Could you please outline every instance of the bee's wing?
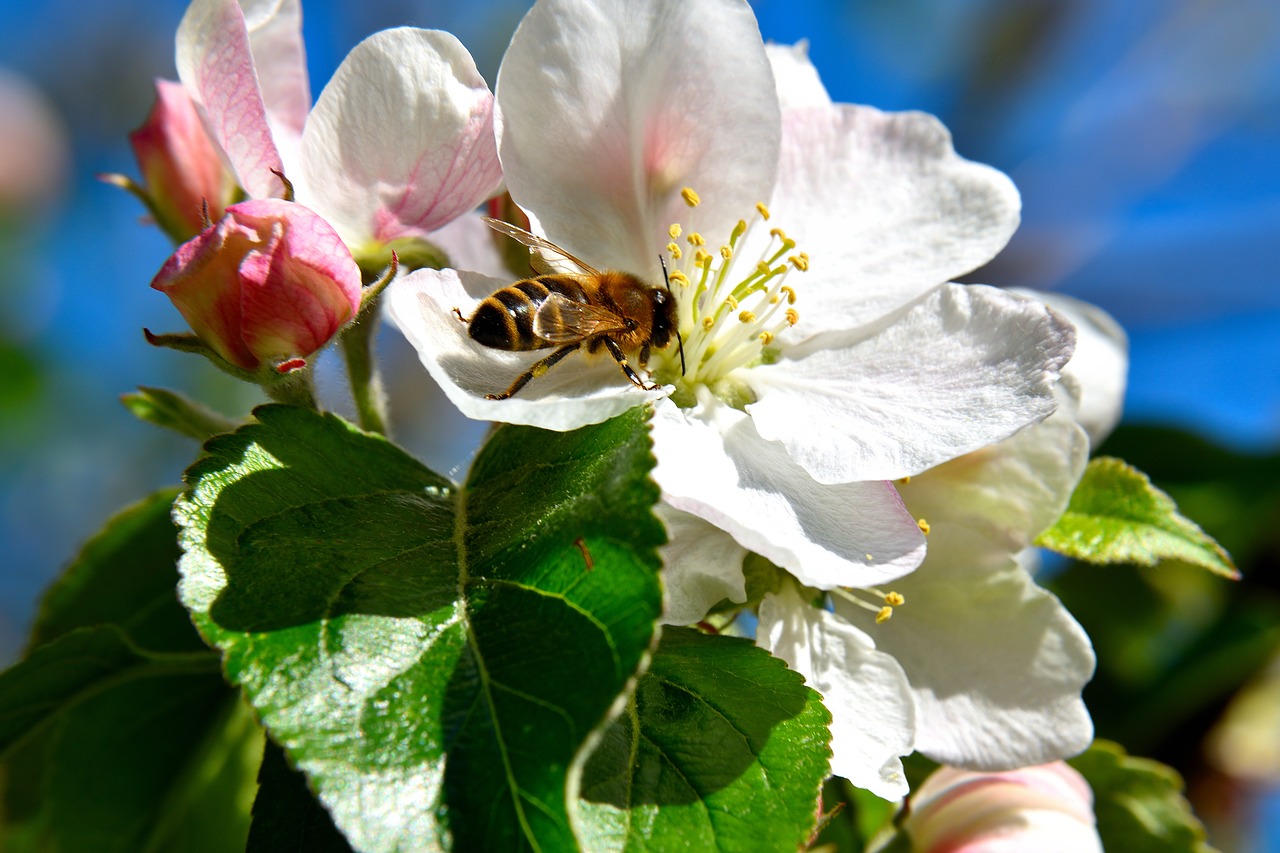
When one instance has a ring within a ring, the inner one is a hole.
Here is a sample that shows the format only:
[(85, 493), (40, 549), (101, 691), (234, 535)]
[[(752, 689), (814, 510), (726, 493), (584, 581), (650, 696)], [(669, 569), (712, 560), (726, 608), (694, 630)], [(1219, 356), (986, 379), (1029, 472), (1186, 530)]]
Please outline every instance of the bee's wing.
[(598, 271), (570, 253), (546, 239), (533, 234), (507, 222), (487, 217), (482, 217), (483, 221), (491, 228), (521, 243), (530, 248), (530, 261), (533, 268), (539, 275), (550, 275), (561, 274), (599, 276)]
[(629, 327), (626, 319), (608, 309), (572, 300), (558, 293), (551, 293), (539, 307), (533, 318), (533, 331), (538, 337), (551, 343), (564, 344), (579, 342), (598, 335), (627, 331)]

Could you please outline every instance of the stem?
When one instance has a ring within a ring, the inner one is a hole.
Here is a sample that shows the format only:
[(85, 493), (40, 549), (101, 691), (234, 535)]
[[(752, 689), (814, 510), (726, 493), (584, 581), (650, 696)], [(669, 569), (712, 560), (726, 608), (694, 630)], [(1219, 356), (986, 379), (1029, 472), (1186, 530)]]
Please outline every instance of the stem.
[(381, 374), (374, 359), (373, 347), (380, 318), (377, 304), (381, 300), (376, 297), (362, 311), (356, 322), (341, 332), (340, 341), (347, 368), (348, 377), (359, 425), (364, 430), (383, 435), (388, 434), (386, 401)]
[(271, 401), (319, 411), (314, 392), (312, 366), (309, 362), (303, 367), (263, 383), (262, 387)]

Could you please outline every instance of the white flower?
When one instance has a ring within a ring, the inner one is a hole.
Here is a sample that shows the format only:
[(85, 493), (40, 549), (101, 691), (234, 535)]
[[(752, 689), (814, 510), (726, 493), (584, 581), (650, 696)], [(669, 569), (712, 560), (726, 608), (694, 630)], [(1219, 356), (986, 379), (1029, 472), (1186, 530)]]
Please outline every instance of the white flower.
[(176, 36), (178, 76), (204, 114), (212, 136), (220, 144), (245, 191), (253, 198), (279, 197), (285, 189), (275, 172), (281, 172), (295, 185), (296, 199), (326, 218), (356, 254), (399, 238), (427, 236), (476, 206), (495, 191), (501, 179), (492, 130), (493, 97), (465, 48), (449, 33), (409, 28), (388, 29), (364, 40), (346, 56), (312, 109), (301, 34), (301, 8), (297, 0), (193, 0)]
[(469, 315), (478, 300), (510, 283), (460, 271), (420, 271), (392, 285), (388, 310), (452, 401), (471, 417), (565, 430), (600, 421), (646, 401), (654, 403), (655, 475), (668, 505), (701, 518), (815, 587), (872, 586), (907, 573), (923, 558), (924, 538), (889, 482), (1006, 437), (1054, 411), (1053, 384), (1073, 345), (1071, 326), (1042, 306), (993, 289), (944, 284), (993, 257), (1017, 226), (1018, 196), (1005, 176), (957, 157), (943, 128), (931, 117), (830, 104), (804, 59), (783, 48), (767, 53), (748, 5), (732, 0), (625, 2), (621, 0), (542, 0), (524, 18), (504, 58), (497, 85), (499, 151), (509, 192), (548, 238), (599, 269), (621, 269), (661, 283), (660, 255), (667, 259), (679, 304), (685, 371), (676, 345), (654, 353), (649, 366), (662, 388), (644, 391), (626, 380), (611, 359), (573, 355), (508, 400), (486, 400), (547, 352), (509, 353), (481, 347), (453, 312)]

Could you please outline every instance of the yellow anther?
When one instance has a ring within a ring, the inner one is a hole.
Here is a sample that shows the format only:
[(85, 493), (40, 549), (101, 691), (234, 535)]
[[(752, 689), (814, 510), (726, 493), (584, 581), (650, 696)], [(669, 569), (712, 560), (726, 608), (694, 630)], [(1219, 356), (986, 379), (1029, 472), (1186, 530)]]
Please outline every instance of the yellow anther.
[(788, 259), (798, 271), (807, 271), (809, 268), (809, 259), (806, 253), (803, 252), (796, 255), (792, 255)]
[(764, 220), (768, 221), (771, 215), (767, 206), (762, 202), (757, 202), (755, 206), (757, 211), (758, 211)]
[(682, 232), (682, 226), (678, 223), (674, 223), (669, 226), (668, 232), (671, 239), (674, 240), (679, 238)]
[(692, 232), (687, 236), (687, 240), (692, 246), (699, 247), (705, 245), (705, 238), (698, 232)]
[(771, 274), (772, 270), (767, 262), (761, 261), (757, 264), (756, 269), (757, 273), (763, 276), (768, 276)]
[(889, 606), (885, 606), (879, 610), (875, 618), (875, 622), (878, 624), (882, 624), (888, 621), (893, 616), (893, 608)]
[(789, 325), (793, 326), (797, 324), (799, 319), (798, 312), (794, 309), (788, 308), (785, 313), (786, 319)]
[(667, 249), (673, 259), (680, 259), (682, 255), (682, 251), (676, 242), (672, 242), (667, 245)]
[(770, 230), (770, 235), (785, 243), (788, 239), (784, 231), (780, 228), (775, 227)]
[(893, 607), (899, 607), (905, 605), (905, 597), (895, 591), (889, 591), (884, 597), (887, 604)]
[(739, 321), (745, 324), (750, 324), (756, 322), (756, 315), (752, 312), (748, 310), (741, 311), (738, 316)]
[(674, 270), (669, 275), (669, 279), (677, 283), (682, 286), (688, 286), (690, 281), (685, 273), (680, 270)]
[(760, 332), (759, 338), (764, 346), (770, 346), (774, 339), (774, 335), (768, 331)]
[(681, 191), (681, 195), (686, 204), (690, 207), (695, 207), (700, 204), (700, 198), (697, 192), (691, 188), (686, 186)]
[(917, 519), (917, 524), (919, 528), (924, 535), (928, 536), (931, 530), (931, 526), (924, 517)]
[(725, 260), (731, 259), (732, 255), (732, 251), (731, 247), (727, 245), (720, 246), (720, 253), (721, 257)]
[(700, 248), (698, 248), (695, 254), (695, 263), (704, 267), (709, 268), (712, 260), (712, 256), (704, 250)]
[(737, 299), (731, 295), (726, 297), (726, 303), (730, 308), (732, 310), (736, 311), (739, 306)]
[(733, 243), (744, 234), (747, 228), (747, 223), (743, 220), (740, 219), (732, 231), (730, 237), (730, 242)]
[(780, 298), (778, 294), (772, 294), (768, 300), (770, 304), (777, 304), (780, 302)]
[(794, 289), (789, 286), (784, 285), (780, 288), (780, 292), (785, 293), (787, 297), (788, 304), (791, 305), (795, 304), (797, 297)]
[(911, 476), (906, 476), (897, 481), (901, 484), (908, 484), (912, 480)]
[(874, 560), (873, 556), (869, 553), (865, 553), (864, 555), (865, 559), (869, 562)]
[(714, 324), (714, 318), (710, 316), (707, 316), (702, 319), (701, 324), (704, 330), (710, 331)]

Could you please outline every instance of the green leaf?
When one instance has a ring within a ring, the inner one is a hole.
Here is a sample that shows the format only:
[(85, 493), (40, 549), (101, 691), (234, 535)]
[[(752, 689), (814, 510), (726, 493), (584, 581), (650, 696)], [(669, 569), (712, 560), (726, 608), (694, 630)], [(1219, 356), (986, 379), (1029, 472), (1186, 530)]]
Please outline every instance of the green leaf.
[(252, 812), (253, 821), (245, 851), (249, 853), (275, 853), (282, 850), (298, 850), (310, 853), (348, 853), (353, 849), (334, 824), (330, 815), (317, 801), (309, 789), (304, 775), (290, 767), (283, 751), (268, 741), (264, 753), (258, 779), (259, 785)]
[(691, 629), (667, 628), (649, 669), (641, 678), (627, 711), (607, 730), (598, 749), (588, 759), (582, 786), (581, 823), (585, 850), (794, 850), (804, 845), (816, 821), (820, 789), (828, 771), (830, 718), (818, 695), (780, 661), (745, 639), (705, 635)]
[(168, 489), (153, 494), (115, 516), (84, 547), (62, 576), (50, 588), (43, 599), (32, 633), (31, 646), (39, 646), (76, 628), (105, 624), (115, 625), (137, 646), (155, 651), (192, 651), (206, 649), (176, 597), (177, 572), (176, 563), (181, 554), (177, 541), (177, 530), (169, 515), (178, 490)]
[(460, 488), (426, 469), (381, 437), (364, 434), (337, 418), (282, 405), (258, 408), (258, 423), (209, 442), (206, 456), (187, 473), (192, 490), (176, 504), (185, 549), (180, 594), (207, 640), (223, 651), (226, 674), (243, 688), (274, 740), (282, 745), (355, 847), (363, 850), (424, 849), (560, 850), (574, 847), (566, 800), (574, 759), (606, 719), (649, 651), (661, 605), (657, 550), (666, 535), (651, 510), (659, 495), (647, 474), (654, 462), (642, 410), (567, 434), (507, 426), (496, 429)]
[(1205, 841), (1205, 831), (1182, 794), (1184, 781), (1172, 768), (1152, 760), (1128, 756), (1120, 745), (1106, 741), (1095, 741), (1089, 750), (1067, 762), (1086, 778), (1094, 792), (1098, 831), (1105, 849), (1130, 853), (1212, 853), (1213, 849)]
[(121, 395), (120, 400), (128, 410), (141, 420), (203, 442), (214, 435), (231, 431), (240, 424), (177, 392), (159, 388), (140, 386), (138, 391)]
[(1145, 475), (1118, 459), (1100, 456), (1090, 462), (1064, 513), (1057, 523), (1038, 538), (1035, 544), (1077, 559), (1097, 563), (1130, 563), (1150, 566), (1167, 559), (1179, 560), (1199, 566), (1229, 578), (1238, 579), (1239, 575), (1228, 554), (1195, 524), (1181, 515), (1172, 499), (1153, 485)]

